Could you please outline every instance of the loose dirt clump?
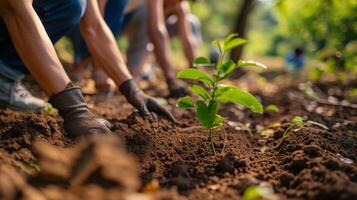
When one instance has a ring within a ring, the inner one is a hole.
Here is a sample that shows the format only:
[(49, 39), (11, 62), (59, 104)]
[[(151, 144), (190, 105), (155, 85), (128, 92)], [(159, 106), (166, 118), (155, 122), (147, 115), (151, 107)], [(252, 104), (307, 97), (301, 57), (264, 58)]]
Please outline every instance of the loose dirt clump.
[(32, 113), (34, 114), (16, 112), (9, 110), (0, 110), (0, 161), (1, 165), (7, 165), (14, 166), (18, 169), (29, 174), (33, 174), (37, 172), (38, 168), (31, 150), (32, 141), (37, 140), (46, 141), (51, 144), (63, 147), (68, 145), (72, 142), (63, 135), (59, 117), (52, 117), (44, 114)]
[[(124, 150), (119, 138), (112, 135), (106, 136), (92, 136), (86, 139), (82, 139), (78, 144), (74, 145), (70, 148), (65, 149), (54, 146), (44, 142), (36, 141), (33, 145), (33, 150), (38, 161), (40, 172), (27, 180), (11, 168), (2, 167), (0, 172), (3, 178), (0, 182), (0, 195), (1, 199), (65, 199), (73, 200), (88, 199), (120, 199), (127, 200), (131, 199), (148, 200), (153, 199), (154, 195), (148, 195), (136, 193), (141, 186), (135, 160)], [(155, 198), (159, 199), (168, 195), (167, 193), (158, 194)], [(175, 196), (175, 192), (171, 192), (169, 196)]]

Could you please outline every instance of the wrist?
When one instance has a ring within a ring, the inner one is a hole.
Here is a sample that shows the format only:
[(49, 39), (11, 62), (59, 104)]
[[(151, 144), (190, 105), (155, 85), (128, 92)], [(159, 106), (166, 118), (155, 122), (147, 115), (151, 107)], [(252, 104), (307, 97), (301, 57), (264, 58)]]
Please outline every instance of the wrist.
[(124, 96), (128, 97), (129, 96), (135, 95), (137, 93), (142, 92), (141, 90), (133, 79), (129, 79), (125, 81), (119, 86), (119, 90)]
[(168, 76), (166, 79), (167, 84), (171, 84), (171, 83), (175, 82), (176, 78), (175, 76)]

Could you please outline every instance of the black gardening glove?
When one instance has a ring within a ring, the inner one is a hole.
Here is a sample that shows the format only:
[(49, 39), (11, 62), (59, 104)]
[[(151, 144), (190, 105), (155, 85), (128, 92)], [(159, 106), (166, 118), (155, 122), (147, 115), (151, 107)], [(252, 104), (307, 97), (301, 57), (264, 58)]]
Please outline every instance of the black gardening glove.
[(120, 92), (124, 95), (129, 103), (139, 111), (140, 115), (144, 118), (148, 118), (152, 117), (150, 112), (153, 112), (163, 116), (172, 121), (175, 121), (175, 118), (162, 106), (153, 98), (145, 94), (144, 93), (137, 85), (134, 80), (130, 79), (121, 84), (119, 87)]
[(186, 96), (190, 96), (190, 93), (187, 88), (187, 84), (180, 80), (178, 80), (174, 78), (167, 78), (167, 84), (169, 91), (169, 97), (174, 98), (178, 98)]
[(111, 133), (110, 129), (111, 125), (108, 121), (103, 119), (96, 116), (90, 112), (82, 94), (79, 87), (69, 86), (63, 91), (51, 97), (49, 101), (54, 107), (58, 109), (60, 115), (63, 119), (63, 125), (65, 130), (70, 136), (74, 137), (82, 135), (91, 134), (102, 134)]

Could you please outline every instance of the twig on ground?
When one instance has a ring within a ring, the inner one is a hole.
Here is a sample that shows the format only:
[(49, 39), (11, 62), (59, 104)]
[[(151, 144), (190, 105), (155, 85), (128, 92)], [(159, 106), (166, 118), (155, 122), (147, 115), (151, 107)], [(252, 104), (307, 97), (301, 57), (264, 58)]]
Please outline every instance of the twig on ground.
[(224, 140), (223, 147), (221, 153), (223, 155), (226, 145), (226, 141), (227, 135), (224, 125), (223, 127), (224, 136)]
[(319, 104), (321, 104), (333, 106), (337, 106), (341, 107), (350, 108), (357, 109), (357, 105), (356, 104), (344, 105), (346, 104), (333, 103), (323, 99), (317, 98), (313, 99)]

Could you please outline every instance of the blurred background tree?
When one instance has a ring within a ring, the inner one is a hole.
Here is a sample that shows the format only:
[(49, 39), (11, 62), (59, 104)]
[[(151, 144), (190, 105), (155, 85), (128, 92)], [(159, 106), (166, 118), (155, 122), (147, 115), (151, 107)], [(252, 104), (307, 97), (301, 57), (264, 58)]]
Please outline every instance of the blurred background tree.
[(301, 0), (297, 1), (287, 0), (228, 0), (222, 1), (210, 0), (206, 0), (193, 3), (192, 10), (201, 20), (205, 41), (209, 42), (218, 37), (222, 37), (238, 28), (234, 26), (237, 25), (240, 19), (246, 17), (240, 13), (244, 4), (248, 7), (256, 7), (247, 14), (251, 15), (247, 24), (249, 44), (246, 50), (248, 54), (272, 55), (273, 56), (282, 55), (293, 47), (299, 45), (305, 46), (311, 53), (326, 48), (334, 48), (341, 51), (350, 41), (357, 39), (357, 0)]

